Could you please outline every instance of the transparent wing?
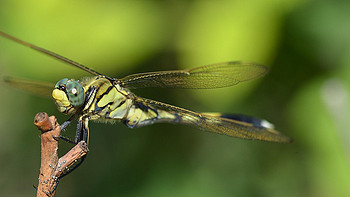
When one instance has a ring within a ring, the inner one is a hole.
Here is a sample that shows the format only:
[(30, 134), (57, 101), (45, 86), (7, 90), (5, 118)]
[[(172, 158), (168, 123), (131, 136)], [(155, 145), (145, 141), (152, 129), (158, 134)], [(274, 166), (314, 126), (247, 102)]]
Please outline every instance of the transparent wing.
[(52, 90), (54, 89), (55, 85), (50, 83), (34, 81), (30, 80), (22, 79), (13, 77), (5, 76), (7, 77), (3, 77), (3, 82), (8, 85), (25, 91), (39, 96), (47, 97), (51, 97)]
[(264, 121), (256, 118), (251, 118), (243, 117), (248, 121), (244, 121), (243, 119), (236, 116), (231, 119), (230, 117), (224, 117), (217, 113), (216, 114), (204, 113), (199, 113), (188, 110), (178, 107), (156, 101), (142, 98), (137, 98), (135, 103), (141, 104), (144, 110), (156, 112), (156, 116), (152, 117), (152, 122), (149, 118), (143, 117), (147, 121), (146, 124), (139, 122), (141, 126), (158, 122), (163, 122), (180, 123), (198, 127), (202, 129), (207, 131), (239, 138), (246, 139), (267, 141), (271, 142), (288, 143), (292, 141), (291, 138), (288, 137), (275, 130), (271, 124), (263, 124)]
[(62, 56), (58, 54), (43, 48), (37, 46), (28, 42), (27, 42), (3, 32), (0, 31), (0, 36), (2, 36), (6, 38), (16, 42), (24, 46), (29, 47), (37, 51), (64, 62), (81, 69), (93, 75), (102, 75), (92, 69), (85, 66), (79, 63), (67, 58)]
[(149, 72), (147, 73), (133, 74), (125, 77), (120, 80), (124, 86), (131, 89), (134, 88), (155, 87), (174, 88), (186, 88), (201, 89), (216, 88), (232, 86), (241, 82), (257, 78), (268, 72), (268, 67), (259, 64), (240, 62), (225, 62), (227, 63), (214, 64), (191, 69), (170, 71)]

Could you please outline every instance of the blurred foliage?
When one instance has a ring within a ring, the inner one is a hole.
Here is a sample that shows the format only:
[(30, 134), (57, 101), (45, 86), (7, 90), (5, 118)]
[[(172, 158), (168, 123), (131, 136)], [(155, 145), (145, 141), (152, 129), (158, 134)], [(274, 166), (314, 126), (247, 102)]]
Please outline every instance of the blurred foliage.
[[(61, 181), (57, 192), (58, 196), (274, 196), (294, 196), (343, 197), (350, 193), (350, 136), (349, 132), (350, 50), (350, 1), (278, 1), (274, 0), (230, 1), (186, 0), (176, 1), (99, 1), (35, 0), (19, 1), (1, 0), (0, 5), (0, 30), (65, 56), (114, 77), (140, 72), (186, 68), (220, 62), (239, 60), (261, 63), (271, 66), (271, 72), (261, 79), (241, 84), (236, 87), (213, 90), (173, 90), (157, 89), (137, 90), (135, 94), (199, 111), (216, 111), (247, 114), (265, 118), (274, 123), (278, 129), (295, 139), (292, 144), (275, 144), (242, 140), (207, 133), (183, 126), (162, 124), (131, 130), (120, 124), (108, 124), (92, 123), (88, 158), (79, 169)], [(41, 110), (56, 116), (61, 124), (67, 117), (58, 113), (52, 99), (39, 98), (0, 84), (2, 108), (0, 114), (0, 196), (32, 196), (36, 193), (32, 186), (36, 185), (40, 164), (40, 142), (39, 133), (32, 123), (34, 115)], [(10, 75), (54, 83), (64, 77), (82, 79), (87, 73), (0, 37), (0, 75)], [(74, 123), (64, 134), (72, 137), (74, 133)], [(69, 149), (70, 145), (62, 143), (60, 147), (62, 153)]]

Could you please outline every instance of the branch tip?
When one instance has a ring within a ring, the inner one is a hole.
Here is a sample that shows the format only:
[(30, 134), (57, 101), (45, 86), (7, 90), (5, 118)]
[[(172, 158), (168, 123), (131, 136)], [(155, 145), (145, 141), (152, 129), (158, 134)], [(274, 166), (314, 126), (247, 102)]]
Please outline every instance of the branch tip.
[(38, 128), (38, 129), (42, 131), (42, 133), (49, 131), (53, 129), (53, 125), (48, 116), (47, 113), (43, 112), (38, 112), (40, 113), (37, 113), (34, 119), (34, 123)]

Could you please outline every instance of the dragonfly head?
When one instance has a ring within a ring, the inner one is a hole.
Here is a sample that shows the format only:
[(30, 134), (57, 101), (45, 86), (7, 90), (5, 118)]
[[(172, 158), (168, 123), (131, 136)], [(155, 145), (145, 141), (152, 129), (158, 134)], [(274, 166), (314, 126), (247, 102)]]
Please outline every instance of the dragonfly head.
[(74, 80), (70, 80), (66, 78), (65, 78), (61, 80), (55, 85), (55, 88), (52, 93), (52, 97), (53, 97), (60, 112), (68, 114), (76, 112), (76, 110), (84, 104), (85, 99), (85, 95), (84, 90), (82, 86), (78, 81)]

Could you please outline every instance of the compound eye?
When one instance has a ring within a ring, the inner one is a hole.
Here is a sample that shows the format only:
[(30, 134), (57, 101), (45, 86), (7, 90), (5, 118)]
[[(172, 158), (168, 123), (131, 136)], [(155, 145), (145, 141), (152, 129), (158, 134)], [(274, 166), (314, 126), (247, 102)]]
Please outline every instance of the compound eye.
[(62, 79), (56, 83), (55, 88), (56, 89), (64, 90), (68, 81), (68, 78), (63, 78), (65, 79)]
[(65, 86), (66, 90), (66, 93), (70, 102), (74, 107), (78, 107), (83, 105), (85, 96), (83, 87), (82, 86), (78, 81), (70, 81), (68, 80)]

